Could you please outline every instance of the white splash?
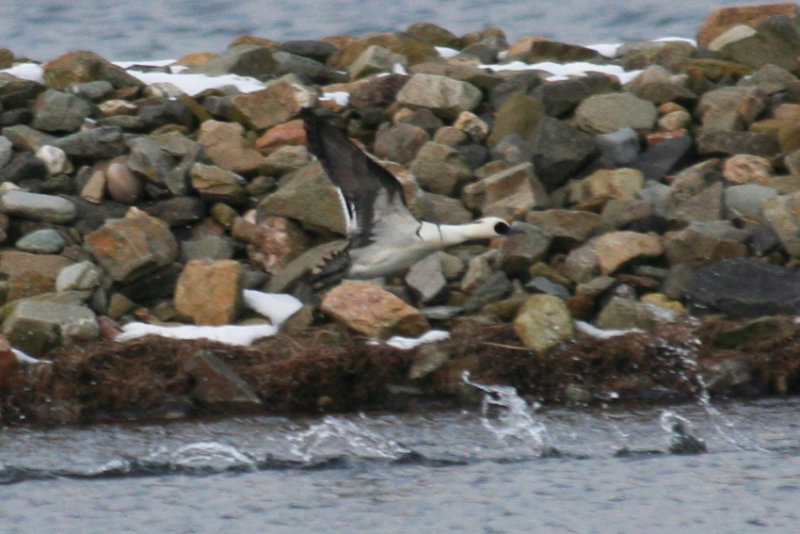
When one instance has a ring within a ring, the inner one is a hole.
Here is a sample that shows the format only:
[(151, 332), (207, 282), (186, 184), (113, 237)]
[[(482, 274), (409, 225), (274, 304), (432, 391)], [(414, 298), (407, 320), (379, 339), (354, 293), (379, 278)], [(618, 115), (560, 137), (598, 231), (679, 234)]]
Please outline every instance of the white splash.
[(546, 61), (535, 63), (527, 63), (520, 61), (510, 61), (512, 62), (501, 64), (481, 65), (481, 68), (490, 69), (494, 71), (511, 71), (540, 70), (550, 74), (546, 77), (546, 81), (556, 81), (565, 80), (577, 76), (585, 76), (591, 73), (598, 73), (616, 76), (622, 84), (628, 83), (643, 71), (637, 70), (626, 71), (620, 65), (606, 64), (599, 64), (587, 62), (575, 62), (563, 64), (550, 61)]
[[(450, 332), (442, 330), (432, 329), (416, 338), (398, 336), (394, 336), (385, 341), (386, 345), (403, 350), (410, 350), (422, 344), (444, 340), (450, 338)], [(379, 341), (374, 339), (369, 341), (369, 344), (373, 344), (376, 345), (382, 343)]]
[(607, 339), (633, 333), (643, 333), (644, 331), (638, 328), (624, 329), (602, 329), (583, 321), (576, 321), (574, 323), (576, 327), (581, 333), (600, 339)]

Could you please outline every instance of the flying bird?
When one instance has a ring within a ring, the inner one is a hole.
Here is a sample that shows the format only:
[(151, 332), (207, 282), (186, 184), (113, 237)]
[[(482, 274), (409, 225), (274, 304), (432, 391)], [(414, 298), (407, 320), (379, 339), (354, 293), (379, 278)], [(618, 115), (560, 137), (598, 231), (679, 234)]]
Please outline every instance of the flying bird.
[[(469, 223), (453, 225), (419, 221), (410, 213), (405, 200), (403, 187), (396, 177), (357, 147), (342, 130), (306, 108), (300, 112), (305, 126), (308, 150), (318, 159), (327, 175), (338, 190), (346, 222), (346, 242), (340, 246), (334, 245), (318, 254), (318, 265), (308, 264), (304, 277), (314, 290), (328, 287), (342, 279), (369, 279), (397, 274), (433, 252), (468, 241), (485, 239), (517, 233), (504, 219), (497, 217), (484, 217)], [(283, 290), (275, 285), (289, 286), (289, 280), (280, 280), (280, 274), (270, 290)]]

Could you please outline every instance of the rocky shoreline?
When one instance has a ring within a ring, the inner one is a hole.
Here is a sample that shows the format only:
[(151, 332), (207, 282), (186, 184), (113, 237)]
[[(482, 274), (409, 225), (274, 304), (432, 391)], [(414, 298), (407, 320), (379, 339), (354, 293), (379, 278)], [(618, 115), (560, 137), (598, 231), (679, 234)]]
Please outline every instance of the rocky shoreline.
[[(699, 29), (696, 44), (681, 40), (626, 43), (618, 47), (591, 48), (530, 37), (509, 44), (498, 27), (457, 36), (434, 24), (416, 23), (403, 32), (279, 43), (261, 37), (241, 36), (224, 53), (197, 53), (168, 65), (117, 65), (91, 52), (73, 52), (39, 65), (0, 50), (0, 283), (5, 348), (0, 347), (0, 424), (88, 422), (121, 419), (179, 418), (224, 413), (408, 408), (431, 403), (474, 402), (476, 393), (461, 380), (465, 371), (478, 381), (508, 384), (537, 401), (582, 403), (697, 399), (698, 395), (751, 396), (797, 393), (800, 389), (798, 261), (800, 248), (800, 8), (790, 3), (719, 9)], [(307, 150), (299, 110), (310, 106), (344, 129), (404, 183), (408, 205), (419, 218), (438, 223), (461, 223), (482, 215), (503, 216), (522, 232), (497, 242), (458, 246), (420, 261), (403, 276), (384, 281), (344, 283), (322, 295), (300, 296), (306, 305), (280, 325), (281, 332), (246, 346), (149, 336), (122, 342), (113, 339), (132, 324), (265, 325), (270, 320), (243, 305), (243, 289), (280, 293), (343, 234), (344, 223), (335, 191)], [(450, 332), (451, 338), (402, 350), (373, 340), (423, 334), (433, 328)], [(192, 91), (180, 85), (187, 80), (222, 80), (216, 88)]]

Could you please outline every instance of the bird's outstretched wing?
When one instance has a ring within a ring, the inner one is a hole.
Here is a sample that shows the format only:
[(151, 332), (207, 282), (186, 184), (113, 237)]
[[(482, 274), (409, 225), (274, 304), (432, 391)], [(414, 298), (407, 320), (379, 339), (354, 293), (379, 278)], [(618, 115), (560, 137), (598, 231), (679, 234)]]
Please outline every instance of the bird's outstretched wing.
[(401, 222), (413, 225), (416, 221), (406, 206), (403, 187), (392, 174), (369, 157), (351, 141), (344, 132), (306, 107), (299, 113), (304, 121), (309, 151), (318, 158), (331, 181), (338, 187), (344, 200), (348, 225), (348, 238), (352, 248), (363, 247), (371, 243), (379, 236), (389, 236), (393, 230), (389, 227)]

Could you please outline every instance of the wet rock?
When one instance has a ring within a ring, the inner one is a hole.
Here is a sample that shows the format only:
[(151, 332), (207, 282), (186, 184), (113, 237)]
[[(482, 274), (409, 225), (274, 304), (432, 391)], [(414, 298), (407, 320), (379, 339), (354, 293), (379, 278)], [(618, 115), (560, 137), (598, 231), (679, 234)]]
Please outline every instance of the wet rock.
[(195, 324), (204, 325), (218, 325), (229, 324), (235, 320), (241, 310), (242, 272), (241, 264), (234, 260), (222, 260), (198, 259), (187, 263), (177, 281), (174, 300), (176, 310), (183, 315), (190, 317)]
[(262, 80), (268, 79), (273, 73), (276, 68), (277, 64), (269, 48), (252, 44), (242, 44), (230, 48), (200, 65), (191, 69), (192, 72), (204, 73), (213, 76), (225, 74), (235, 74), (252, 77)]
[(3, 322), (3, 331), (12, 345), (28, 353), (38, 356), (57, 346), (98, 339), (99, 329), (94, 313), (84, 306), (27, 300), (17, 304), (12, 312)]
[(460, 111), (471, 111), (478, 105), (481, 99), (481, 91), (470, 83), (456, 80), (441, 75), (427, 74), (414, 74), (398, 93), (396, 99), (399, 104), (427, 108), (445, 117), (456, 117)]
[(415, 158), (419, 151), (430, 139), (429, 135), (423, 129), (413, 125), (404, 123), (399, 124), (379, 129), (376, 135), (373, 151), (375, 155), (380, 158), (404, 164), (407, 164)]
[(65, 92), (50, 89), (39, 95), (34, 105), (34, 115), (32, 124), (34, 128), (48, 132), (71, 132), (77, 130), (92, 112), (92, 105), (82, 98)]
[[(276, 192), (269, 195), (259, 204), (259, 208), (266, 214), (294, 219), (310, 227), (323, 228), (344, 235), (346, 227), (338, 194), (318, 163), (314, 163), (286, 177)], [(315, 206), (312, 211), (307, 208), (311, 205)]]
[(55, 289), (60, 292), (64, 291), (83, 290), (92, 290), (100, 284), (102, 275), (101, 270), (91, 262), (87, 261), (83, 261), (65, 267), (60, 270), (55, 282)]
[(213, 163), (222, 168), (237, 173), (246, 173), (254, 171), (262, 164), (264, 157), (256, 150), (250, 146), (243, 136), (245, 127), (238, 123), (223, 122), (214, 120), (206, 120), (199, 128), (197, 140)]
[(452, 195), (465, 183), (472, 177), (471, 169), (464, 159), (454, 148), (434, 142), (428, 142), (420, 148), (416, 156), (409, 166), (409, 170), (416, 176), (421, 186), (428, 191), (441, 194)]
[(570, 244), (581, 243), (585, 241), (599, 229), (600, 217), (595, 213), (586, 211), (559, 209), (549, 209), (541, 211), (533, 211), (527, 214), (527, 222), (536, 226), (557, 240), (564, 240)]
[(320, 305), (321, 311), (354, 330), (368, 336), (383, 339), (395, 335), (417, 337), (429, 329), (428, 323), (417, 309), (413, 308), (391, 293), (371, 283), (358, 281), (345, 281), (325, 294)]
[(101, 266), (115, 281), (130, 282), (172, 263), (178, 256), (178, 245), (167, 224), (162, 221), (139, 212), (125, 218), (107, 221), (101, 228), (87, 235), (85, 239), (86, 245)]
[(545, 207), (550, 203), (544, 188), (537, 178), (530, 163), (522, 163), (499, 172), (493, 173), (486, 177), (463, 188), (462, 197), (467, 208), (479, 210), (484, 216), (495, 216), (521, 219), (532, 209)]
[(543, 117), (533, 132), (529, 144), (530, 155), (537, 175), (544, 185), (551, 190), (561, 185), (574, 173), (586, 164), (595, 153), (596, 147), (593, 137), (571, 126), (565, 122), (551, 117)]
[[(734, 317), (755, 317), (780, 314), (795, 315), (800, 311), (800, 275), (797, 271), (781, 266), (760, 262), (745, 258), (736, 258), (725, 260), (696, 269), (685, 289), (685, 295), (693, 305), (704, 309), (720, 311)], [(740, 282), (747, 279), (747, 283)]]
[(527, 139), (532, 133), (539, 122), (545, 115), (545, 109), (542, 101), (523, 93), (513, 93), (502, 103), (497, 112), (492, 129), (487, 141), (487, 146), (491, 148), (513, 133)]
[(611, 274), (630, 261), (639, 258), (651, 258), (660, 256), (664, 251), (658, 237), (653, 235), (627, 231), (620, 231), (607, 233), (596, 238), (595, 249), (601, 271), (604, 275)]
[(599, 328), (608, 329), (631, 329), (635, 328), (648, 330), (662, 323), (677, 322), (684, 318), (683, 314), (674, 311), (657, 305), (637, 301), (618, 297), (613, 297), (598, 315), (595, 323)]
[(126, 149), (121, 128), (112, 126), (100, 126), (59, 138), (51, 144), (63, 150), (69, 156), (92, 158), (112, 158), (125, 153)]
[(143, 83), (120, 67), (92, 52), (86, 51), (75, 51), (63, 55), (58, 58), (42, 65), (45, 85), (49, 88), (61, 90), (68, 88), (73, 83), (91, 82), (101, 80), (109, 81), (115, 88), (138, 87)]
[(294, 80), (292, 76), (286, 76), (271, 83), (264, 90), (240, 94), (234, 97), (231, 102), (230, 116), (234, 120), (243, 124), (249, 128), (259, 130), (267, 129), (295, 117), (300, 109), (314, 105), (317, 99), (316, 93), (311, 89), (302, 85)]
[(604, 133), (613, 132), (628, 126), (641, 134), (652, 130), (656, 122), (657, 112), (655, 105), (651, 102), (641, 99), (630, 93), (609, 93), (590, 96), (581, 102), (575, 110), (576, 122), (581, 129), (593, 133)]
[(66, 244), (66, 242), (59, 232), (53, 229), (42, 229), (27, 234), (22, 237), (15, 243), (15, 247), (19, 250), (26, 252), (48, 254), (55, 254), (60, 252)]
[(671, 264), (684, 264), (696, 266), (717, 262), (723, 259), (744, 256), (748, 253), (745, 242), (749, 236), (748, 232), (736, 228), (726, 221), (697, 221), (692, 223), (686, 229), (665, 233), (662, 244), (667, 258)]
[(197, 351), (183, 363), (182, 370), (193, 378), (193, 385), (190, 394), (195, 401), (215, 409), (254, 409), (262, 406), (261, 400), (246, 382), (239, 376), (219, 357), (209, 350), (202, 349)]
[(405, 281), (408, 286), (416, 297), (419, 303), (425, 305), (435, 304), (445, 297), (447, 292), (447, 281), (445, 277), (441, 257), (436, 254), (432, 254), (411, 266), (408, 271), (405, 277)]
[(564, 302), (560, 299), (551, 295), (533, 295), (524, 302), (513, 322), (515, 332), (525, 346), (539, 354), (543, 354), (563, 341), (573, 338), (575, 334), (571, 316)]
[(14, 190), (0, 194), (0, 212), (10, 215), (41, 221), (57, 223), (69, 223), (75, 219), (77, 211), (74, 203), (67, 199), (52, 195), (47, 195)]
[(222, 202), (237, 205), (244, 203), (248, 197), (245, 188), (246, 180), (239, 175), (216, 166), (196, 163), (190, 169), (190, 178), (192, 187), (208, 202)]

